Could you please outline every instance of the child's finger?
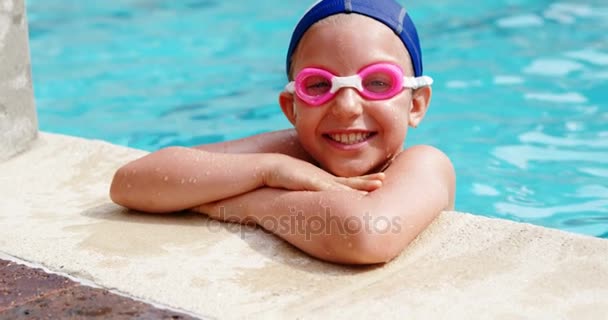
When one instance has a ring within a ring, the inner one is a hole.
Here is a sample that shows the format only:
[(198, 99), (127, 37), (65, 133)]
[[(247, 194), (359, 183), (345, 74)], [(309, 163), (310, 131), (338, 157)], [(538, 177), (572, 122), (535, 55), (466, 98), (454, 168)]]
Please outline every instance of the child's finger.
[(310, 181), (310, 187), (306, 189), (308, 189), (311, 191), (338, 191), (350, 190), (354, 189), (345, 184), (339, 183), (338, 181), (321, 179), (314, 179)]
[(364, 191), (372, 191), (377, 189), (382, 186), (382, 181), (378, 179), (369, 180), (359, 177), (352, 178), (337, 178), (336, 181), (351, 188)]
[(382, 180), (385, 178), (383, 173), (377, 173), (364, 176), (347, 178), (345, 177), (338, 177), (331, 179), (313, 178), (309, 180), (308, 187), (304, 187), (304, 189), (312, 191), (352, 191), (354, 190), (366, 192), (374, 191), (382, 186)]
[(377, 173), (376, 173), (360, 176), (355, 178), (359, 178), (369, 180), (384, 180), (385, 178), (385, 173), (381, 172)]

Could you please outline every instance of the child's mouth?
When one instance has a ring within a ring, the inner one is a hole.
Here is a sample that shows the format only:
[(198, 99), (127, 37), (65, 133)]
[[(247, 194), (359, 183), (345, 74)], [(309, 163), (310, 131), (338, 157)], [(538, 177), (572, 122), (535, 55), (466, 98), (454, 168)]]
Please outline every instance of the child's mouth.
[(331, 141), (345, 145), (355, 145), (364, 142), (368, 140), (377, 134), (374, 132), (358, 132), (356, 133), (346, 133), (324, 134), (323, 136), (331, 140)]

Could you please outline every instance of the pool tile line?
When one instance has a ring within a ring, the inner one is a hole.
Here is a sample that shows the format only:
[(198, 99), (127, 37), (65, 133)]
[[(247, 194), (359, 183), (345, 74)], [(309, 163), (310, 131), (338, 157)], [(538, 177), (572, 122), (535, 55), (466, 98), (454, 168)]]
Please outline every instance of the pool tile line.
[(138, 299), (93, 285), (89, 285), (90, 281), (83, 281), (68, 275), (50, 271), (43, 267), (0, 252), (0, 319), (59, 319), (68, 318), (73, 319), (94, 318), (99, 317), (105, 319), (174, 319), (187, 320), (200, 318), (185, 311), (174, 309)]

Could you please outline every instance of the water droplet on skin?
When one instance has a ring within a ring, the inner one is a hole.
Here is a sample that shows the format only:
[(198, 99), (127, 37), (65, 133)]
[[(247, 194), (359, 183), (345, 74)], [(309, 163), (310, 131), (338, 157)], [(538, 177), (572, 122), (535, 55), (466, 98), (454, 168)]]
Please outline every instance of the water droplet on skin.
[(210, 174), (210, 171), (206, 171), (205, 174), (207, 176), (211, 175)]
[(169, 178), (168, 176), (165, 176), (163, 180), (166, 182), (170, 179)]
[(349, 242), (348, 245), (349, 248), (352, 248), (353, 245), (352, 242)]
[(184, 184), (185, 183), (185, 179), (181, 179), (181, 184)]
[(132, 188), (132, 185), (131, 184), (127, 184), (127, 188), (130, 188), (128, 189)]

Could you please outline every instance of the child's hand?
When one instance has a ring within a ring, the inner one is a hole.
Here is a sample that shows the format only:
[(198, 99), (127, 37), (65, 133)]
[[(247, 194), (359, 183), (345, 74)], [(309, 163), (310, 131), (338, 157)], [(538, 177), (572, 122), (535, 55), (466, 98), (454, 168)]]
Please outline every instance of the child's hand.
[(385, 173), (379, 172), (381, 173), (375, 173), (362, 176), (345, 178), (347, 177), (334, 177), (335, 181), (341, 184), (349, 187), (353, 189), (370, 192), (375, 190), (381, 187), (385, 177)]
[(337, 177), (307, 162), (289, 157), (280, 157), (270, 166), (270, 170), (265, 174), (264, 184), (269, 187), (286, 189), (296, 191), (312, 191), (349, 190), (372, 191), (382, 186), (382, 182), (384, 178), (384, 173), (378, 173), (356, 177)]

